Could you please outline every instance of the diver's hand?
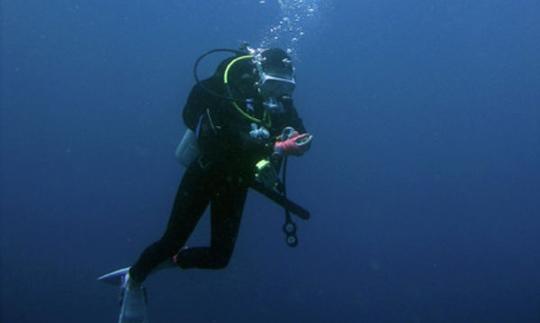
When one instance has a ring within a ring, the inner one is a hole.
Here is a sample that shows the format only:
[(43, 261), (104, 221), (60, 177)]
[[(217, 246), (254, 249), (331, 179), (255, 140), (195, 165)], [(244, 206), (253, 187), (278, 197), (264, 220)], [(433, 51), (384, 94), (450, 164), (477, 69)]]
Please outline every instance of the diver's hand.
[(278, 154), (282, 156), (286, 156), (290, 155), (299, 156), (303, 155), (310, 147), (313, 136), (308, 133), (299, 134), (296, 130), (294, 130), (291, 126), (284, 129), (282, 134), (278, 141), (274, 145), (274, 151)]

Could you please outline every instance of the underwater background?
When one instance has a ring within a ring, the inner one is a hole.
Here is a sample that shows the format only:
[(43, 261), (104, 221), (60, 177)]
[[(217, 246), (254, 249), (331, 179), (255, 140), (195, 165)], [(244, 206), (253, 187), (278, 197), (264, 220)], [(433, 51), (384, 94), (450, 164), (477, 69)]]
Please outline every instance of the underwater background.
[[(309, 131), (316, 135), (310, 153), (289, 162), (288, 195), (313, 213), (310, 222), (298, 221), (300, 245), (294, 249), (287, 247), (281, 229), (284, 219), (282, 209), (254, 192), (249, 193), (236, 250), (228, 269), (221, 271), (169, 270), (150, 277), (147, 282), (151, 322), (540, 322), (540, 2), (533, 0), (409, 0), (324, 1), (124, 0), (2, 0), (1, 5), (1, 83), (0, 176), (1, 323), (48, 322), (117, 322), (119, 290), (95, 281), (101, 274), (132, 264), (142, 250), (162, 234), (183, 170), (173, 153), (185, 129), (180, 112), (193, 83), (192, 64), (201, 53), (219, 47), (238, 48), (244, 40), (253, 45), (288, 47), (296, 62), (298, 87), (294, 99)], [(204, 218), (188, 245), (208, 244), (209, 220)], [(224, 56), (216, 55), (203, 62), (200, 73), (207, 77)]]

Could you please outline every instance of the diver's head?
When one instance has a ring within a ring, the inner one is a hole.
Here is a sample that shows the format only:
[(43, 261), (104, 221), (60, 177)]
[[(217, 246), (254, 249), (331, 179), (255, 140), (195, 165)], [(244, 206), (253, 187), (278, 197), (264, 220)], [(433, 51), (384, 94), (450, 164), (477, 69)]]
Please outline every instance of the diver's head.
[(254, 55), (253, 60), (257, 71), (258, 77), (256, 84), (255, 84), (260, 95), (264, 97), (276, 97), (291, 96), (296, 86), (294, 74), (294, 67), (291, 58), (284, 50), (277, 48), (266, 49), (260, 50)]

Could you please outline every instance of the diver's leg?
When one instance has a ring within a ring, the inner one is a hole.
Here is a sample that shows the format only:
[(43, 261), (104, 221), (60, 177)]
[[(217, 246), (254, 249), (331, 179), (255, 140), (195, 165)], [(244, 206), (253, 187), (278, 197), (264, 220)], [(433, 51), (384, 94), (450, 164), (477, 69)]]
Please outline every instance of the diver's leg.
[(209, 202), (209, 193), (207, 188), (204, 171), (195, 163), (186, 170), (186, 171), (179, 187), (166, 230), (161, 238), (145, 249), (138, 260), (130, 269), (130, 277), (139, 283), (145, 280), (148, 274), (158, 265), (175, 255), (178, 251), (185, 243), (193, 231)]
[(211, 202), (211, 226), (212, 234), (210, 247), (200, 247), (184, 249), (177, 256), (176, 261), (180, 267), (185, 268), (220, 269), (226, 267), (233, 252), (240, 224), (247, 193), (247, 187), (238, 185), (223, 185), (218, 192), (213, 195)]
[(233, 253), (237, 238), (242, 216), (247, 194), (247, 187), (237, 187), (226, 192), (221, 196), (215, 197), (212, 201), (211, 208), (212, 226), (211, 224), (212, 235), (211, 240), (212, 262), (211, 266), (218, 268), (226, 268)]

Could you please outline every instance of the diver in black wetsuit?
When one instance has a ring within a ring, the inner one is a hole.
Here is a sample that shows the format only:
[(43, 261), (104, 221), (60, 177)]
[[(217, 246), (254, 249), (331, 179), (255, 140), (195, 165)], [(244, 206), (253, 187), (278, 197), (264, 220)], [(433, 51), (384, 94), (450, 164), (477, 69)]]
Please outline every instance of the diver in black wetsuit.
[[(234, 249), (248, 188), (256, 181), (271, 189), (277, 186), (277, 175), (282, 158), (291, 155), (299, 156), (309, 149), (312, 136), (307, 134), (302, 121), (298, 116), (291, 97), (295, 86), (294, 71), (290, 58), (282, 49), (252, 50), (244, 55), (239, 54), (222, 62), (213, 76), (199, 83), (193, 87), (183, 111), (183, 119), (187, 127), (196, 133), (200, 154), (188, 167), (180, 184), (166, 230), (160, 239), (147, 247), (129, 271), (127, 279), (131, 284), (140, 285), (151, 271), (164, 262), (172, 260), (181, 268), (221, 269), (227, 266)], [(209, 247), (186, 248), (185, 244), (209, 204), (211, 208), (211, 243)]]

